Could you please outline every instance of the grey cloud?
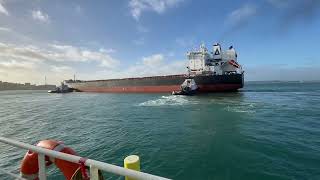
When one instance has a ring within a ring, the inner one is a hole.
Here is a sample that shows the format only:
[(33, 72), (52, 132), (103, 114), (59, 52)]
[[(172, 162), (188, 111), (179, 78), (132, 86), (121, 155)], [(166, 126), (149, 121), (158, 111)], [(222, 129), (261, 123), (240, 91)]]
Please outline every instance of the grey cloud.
[(281, 17), (281, 23), (283, 28), (290, 28), (291, 25), (299, 21), (309, 22), (313, 21), (318, 12), (319, 15), (320, 5), (320, 1), (318, 0), (305, 0), (301, 1), (297, 1), (289, 2), (291, 3), (283, 8), (281, 8), (281, 10), (285, 10), (285, 13), (283, 17)]
[[(239, 31), (239, 30), (249, 26), (254, 19), (262, 15), (268, 15), (276, 20), (276, 24), (277, 24), (271, 33), (278, 34), (279, 30), (284, 31), (290, 30), (295, 23), (302, 22), (312, 22), (320, 12), (320, 0), (266, 0), (259, 4), (245, 4), (237, 9), (229, 13), (226, 18), (225, 29), (221, 36), (218, 40), (222, 41), (228, 36)], [(265, 20), (271, 20), (271, 18)]]
[(106, 67), (111, 68), (115, 67), (119, 62), (119, 61), (113, 58), (105, 52), (101, 51), (93, 51), (83, 48), (76, 47), (72, 46), (60, 45), (49, 45), (46, 49), (33, 46), (27, 46), (12, 44), (8, 44), (0, 43), (0, 58), (10, 58), (31, 61), (36, 61), (41, 62), (45, 61), (66, 62), (68, 61), (73, 62), (81, 62), (94, 61), (99, 62), (102, 66)]
[(179, 3), (183, 1), (183, 0), (142, 0), (130, 0), (129, 2), (129, 6), (131, 9), (131, 13), (134, 19), (139, 20), (140, 16), (141, 16), (142, 12), (147, 11), (153, 11), (159, 13), (159, 14), (165, 12), (168, 8), (176, 6)]
[(0, 1), (0, 13), (5, 14), (3, 15), (9, 16), (9, 12), (7, 10), (1, 3)]

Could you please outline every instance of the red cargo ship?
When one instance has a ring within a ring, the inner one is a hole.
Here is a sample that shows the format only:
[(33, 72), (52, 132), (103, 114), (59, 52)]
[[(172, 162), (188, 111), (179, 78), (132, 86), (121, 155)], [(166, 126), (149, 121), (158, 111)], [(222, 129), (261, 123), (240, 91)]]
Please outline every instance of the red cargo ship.
[(68, 86), (77, 90), (87, 92), (104, 92), (127, 93), (154, 93), (178, 91), (182, 89), (182, 83), (192, 81), (195, 86), (196, 86), (197, 92), (214, 92), (235, 91), (243, 87), (244, 83), (244, 72), (237, 61), (237, 55), (232, 45), (228, 50), (222, 51), (220, 44), (215, 44), (213, 47), (213, 52), (208, 52), (207, 48), (203, 45), (201, 45), (199, 50), (190, 52), (187, 55), (189, 61), (188, 72), (187, 74), (174, 75), (131, 78), (117, 79), (95, 80), (84, 81), (78, 80), (70, 80), (64, 81)]

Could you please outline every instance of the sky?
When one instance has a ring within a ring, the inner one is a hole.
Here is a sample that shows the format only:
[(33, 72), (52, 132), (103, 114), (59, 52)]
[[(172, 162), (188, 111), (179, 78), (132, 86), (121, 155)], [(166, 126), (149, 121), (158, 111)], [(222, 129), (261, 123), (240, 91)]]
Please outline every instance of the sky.
[(245, 80), (250, 81), (277, 80), (320, 80), (320, 66), (318, 50), (320, 39), (320, 0), (248, 0), (226, 1), (204, 0), (99, 0), (94, 1), (80, 0), (57, 0), (53, 1), (45, 0), (0, 0), (0, 81), (43, 84), (45, 76), (49, 84), (57, 84), (63, 80), (73, 78), (74, 73), (77, 79), (85, 80), (173, 74), (185, 73), (187, 64), (186, 53), (196, 48), (203, 42), (211, 50), (214, 43), (218, 42), (225, 48), (233, 45), (237, 51), (238, 61), (243, 67), (245, 71)]

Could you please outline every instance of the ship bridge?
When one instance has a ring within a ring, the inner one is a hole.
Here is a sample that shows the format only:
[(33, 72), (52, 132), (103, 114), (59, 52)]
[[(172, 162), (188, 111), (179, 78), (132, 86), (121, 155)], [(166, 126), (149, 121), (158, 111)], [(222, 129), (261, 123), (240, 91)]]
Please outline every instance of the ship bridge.
[(223, 51), (220, 44), (218, 43), (213, 45), (212, 52), (209, 52), (207, 48), (206, 48), (204, 44), (201, 44), (199, 50), (195, 50), (187, 53), (187, 57), (189, 61), (188, 72), (190, 75), (205, 74), (210, 74), (219, 75), (226, 74), (235, 73), (239, 74), (243, 72), (241, 66), (238, 64), (237, 59), (237, 54), (233, 46), (230, 46), (229, 49)]

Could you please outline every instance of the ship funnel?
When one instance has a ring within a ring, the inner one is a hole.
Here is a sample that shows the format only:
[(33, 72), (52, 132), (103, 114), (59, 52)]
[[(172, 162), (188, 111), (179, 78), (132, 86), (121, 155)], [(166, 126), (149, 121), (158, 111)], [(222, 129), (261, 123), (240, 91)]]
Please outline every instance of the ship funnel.
[(221, 47), (219, 43), (215, 44), (213, 46), (213, 59), (217, 60), (221, 60), (222, 58), (221, 51)]

